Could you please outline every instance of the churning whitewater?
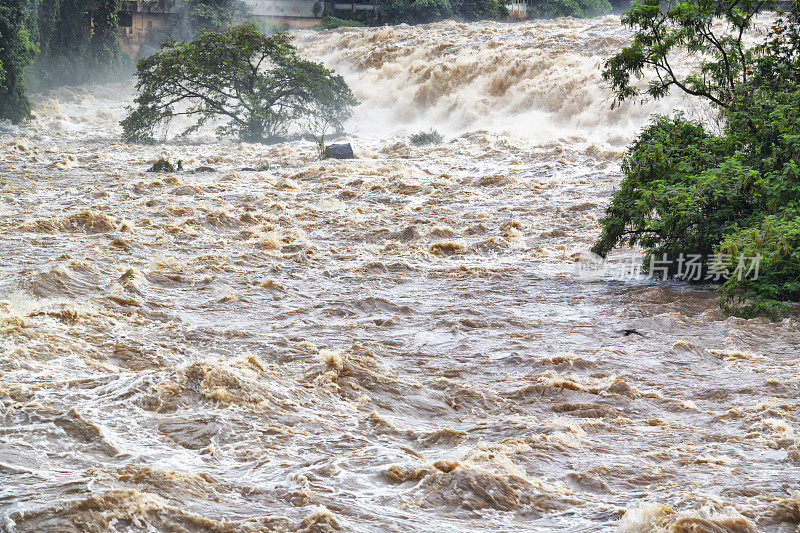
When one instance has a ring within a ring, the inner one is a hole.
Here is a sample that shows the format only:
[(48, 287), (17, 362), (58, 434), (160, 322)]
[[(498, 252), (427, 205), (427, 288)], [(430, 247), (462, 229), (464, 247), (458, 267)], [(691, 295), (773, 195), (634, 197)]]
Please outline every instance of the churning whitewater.
[[(0, 167), (0, 529), (10, 532), (159, 531), (557, 531), (790, 532), (800, 517), (799, 325), (794, 317), (778, 322), (723, 317), (714, 290), (646, 280), (583, 280), (575, 275), (575, 259), (594, 242), (604, 207), (621, 176), (618, 163), (625, 146), (651, 115), (688, 105), (677, 97), (611, 109), (613, 94), (599, 79), (601, 63), (631, 37), (614, 16), (601, 19), (356, 28), (294, 35), (304, 55), (342, 72), (361, 102), (350, 128), (357, 160), (317, 162), (313, 143), (303, 141), (267, 146), (218, 141), (210, 129), (188, 140), (167, 136), (159, 146), (124, 145), (118, 124), (133, 97), (133, 83), (60, 89), (38, 96), (35, 121), (23, 127), (2, 126)], [(216, 172), (151, 174), (144, 171), (159, 157)], [(445, 135), (445, 142), (430, 148), (409, 145), (407, 134), (433, 127)], [(632, 327), (646, 336), (617, 334)]]

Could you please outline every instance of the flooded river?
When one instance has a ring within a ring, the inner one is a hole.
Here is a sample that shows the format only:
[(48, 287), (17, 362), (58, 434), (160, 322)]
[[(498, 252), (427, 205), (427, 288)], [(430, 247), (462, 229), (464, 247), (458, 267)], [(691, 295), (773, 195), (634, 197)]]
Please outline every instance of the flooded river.
[[(510, 24), (442, 24), (297, 33), (302, 53), (342, 72), (361, 101), (349, 137), (358, 159), (317, 161), (309, 141), (265, 146), (218, 141), (209, 133), (148, 147), (121, 144), (119, 122), (133, 98), (133, 83), (59, 89), (36, 97), (35, 121), (23, 127), (3, 126), (0, 143), (0, 530), (11, 532), (467, 531), (792, 532), (800, 520), (800, 325), (794, 317), (775, 322), (723, 317), (713, 290), (647, 280), (581, 280), (574, 263), (598, 234), (598, 219), (620, 177), (619, 160), (626, 144), (652, 114), (691, 104), (677, 97), (611, 109), (612, 93), (598, 80), (602, 61), (629, 40), (616, 17), (586, 21), (564, 20)], [(216, 172), (152, 174), (145, 171), (161, 155), (190, 169), (210, 165)], [(446, 137), (439, 146), (413, 147), (407, 134), (434, 127)], [(645, 335), (621, 336), (630, 327)]]

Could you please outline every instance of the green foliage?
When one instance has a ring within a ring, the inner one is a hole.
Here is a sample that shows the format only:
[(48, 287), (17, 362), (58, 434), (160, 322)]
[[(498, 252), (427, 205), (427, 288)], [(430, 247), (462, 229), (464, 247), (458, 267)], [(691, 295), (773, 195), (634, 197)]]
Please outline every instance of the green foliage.
[(760, 256), (759, 277), (755, 280), (745, 277), (741, 280), (734, 278), (725, 283), (721, 288), (720, 304), (727, 313), (748, 317), (764, 314), (773, 314), (786, 309), (785, 300), (798, 300), (800, 296), (800, 217), (796, 210), (793, 214), (775, 215), (766, 215), (757, 225), (732, 232), (719, 245), (720, 253), (734, 258), (740, 255), (749, 256)]
[(320, 64), (301, 59), (286, 33), (265, 36), (251, 26), (236, 26), (225, 32), (207, 32), (191, 42), (166, 41), (160, 52), (138, 62), (136, 107), (122, 123), (124, 139), (131, 142), (150, 142), (158, 128), (166, 127), (173, 117), (181, 115), (195, 119), (195, 123), (183, 133), (188, 134), (213, 118), (226, 121), (216, 130), (223, 135), (232, 135), (246, 142), (267, 142), (278, 139), (287, 133), (289, 128), (309, 117), (322, 117), (324, 122), (336, 129), (341, 129), (356, 102), (343, 79)]
[(588, 18), (595, 17), (607, 14), (612, 11), (612, 4), (607, 0), (537, 0), (530, 6), (533, 17), (550, 18), (568, 16), (579, 18)]
[(38, 34), (35, 38), (39, 44), (40, 52), (26, 73), (27, 85), (33, 90), (39, 90), (62, 83), (80, 83), (85, 81), (88, 67), (91, 35), (88, 16), (85, 12), (85, 0), (61, 0), (56, 8), (56, 0), (49, 0), (40, 4), (39, 9), (32, 14), (38, 18), (29, 22)]
[[(174, 172), (175, 168), (169, 161), (162, 157), (157, 160), (146, 172)], [(179, 161), (179, 166), (182, 163)]]
[(453, 7), (450, 0), (385, 0), (386, 15), (389, 21), (394, 24), (404, 23), (413, 24), (429, 23), (438, 21), (453, 17)]
[(0, 120), (7, 119), (15, 123), (21, 122), (29, 118), (31, 106), (28, 100), (24, 82), (24, 70), (36, 52), (36, 46), (30, 42), (28, 31), (23, 27), (24, 7), (23, 0), (8, 0), (0, 4)]
[(327, 149), (324, 136), (319, 136), (315, 138), (315, 145), (317, 156), (319, 160), (325, 159), (326, 155)]
[(364, 23), (354, 20), (343, 19), (331, 16), (323, 16), (322, 29), (333, 29), (341, 27), (363, 27)]
[[(365, 26), (375, 25), (378, 21), (378, 20), (383, 18), (383, 14), (380, 11), (376, 13), (376, 12), (369, 10), (357, 10), (354, 12), (350, 10), (342, 10), (338, 9), (339, 3), (335, 6), (337, 7), (336, 11), (328, 13), (324, 13), (325, 16), (332, 16), (337, 17), (343, 20), (348, 20), (356, 22), (359, 22)], [(382, 0), (376, 0), (379, 2)]]
[[(636, 29), (632, 43), (606, 62), (602, 77), (611, 83), (620, 102), (636, 96), (642, 92), (632, 79), (640, 77), (646, 69), (656, 75), (645, 91), (653, 98), (662, 98), (674, 86), (689, 94), (702, 97), (722, 108), (734, 108), (748, 98), (748, 93), (745, 89), (754, 58), (752, 51), (746, 49), (743, 39), (757, 12), (774, 4), (772, 0), (696, 0), (689, 2), (670, 2), (663, 9), (661, 0), (639, 0), (621, 18), (623, 24)], [(699, 71), (683, 75), (675, 71), (673, 63), (674, 53), (681, 50), (703, 55)], [(719, 21), (724, 21), (725, 33), (713, 25)]]
[(112, 65), (118, 61), (122, 53), (119, 46), (118, 35), (118, 19), (117, 12), (118, 0), (99, 0), (93, 15), (94, 26), (91, 37), (90, 44), (91, 54), (95, 64), (100, 65)]
[(410, 136), (410, 142), (413, 144), (418, 146), (441, 143), (443, 138), (436, 130), (432, 129), (426, 132), (424, 131), (419, 132)]
[(660, 254), (699, 253), (707, 257), (725, 232), (728, 209), (720, 209), (719, 201), (725, 197), (734, 171), (730, 168), (723, 172), (712, 172), (734, 153), (732, 144), (727, 138), (709, 135), (700, 124), (688, 121), (679, 116), (673, 119), (662, 117), (657, 119), (639, 135), (623, 159), (622, 168), (625, 177), (606, 211), (606, 217), (602, 222), (602, 234), (592, 250), (603, 257), (618, 243), (639, 244)]
[(473, 21), (489, 19), (498, 19), (506, 17), (508, 13), (504, 0), (453, 0), (452, 5), (454, 11), (459, 18), (469, 21)]
[[(720, 288), (720, 306), (728, 313), (749, 317), (759, 314), (773, 314), (785, 308), (784, 300), (800, 300), (800, 103), (800, 4), (795, 3), (790, 13), (776, 24), (765, 44), (740, 52), (744, 62), (732, 79), (711, 72), (725, 72), (719, 61), (708, 60), (704, 66), (707, 76), (693, 86), (695, 93), (717, 104), (725, 123), (723, 135), (711, 135), (698, 123), (685, 120), (681, 115), (671, 119), (660, 117), (647, 127), (629, 148), (621, 166), (625, 177), (601, 220), (602, 232), (592, 251), (604, 256), (618, 244), (642, 245), (650, 256), (676, 258), (681, 254), (700, 254), (706, 264), (713, 254), (718, 264), (735, 273), (739, 258), (760, 256), (758, 277), (732, 276)], [(698, 14), (701, 28), (707, 20)], [(660, 88), (652, 96), (662, 94)]]
[[(131, 61), (119, 48), (117, 32), (117, 0), (8, 0), (0, 3), (0, 106), (0, 117), (17, 122), (30, 117), (30, 106), (25, 89), (38, 90), (61, 84), (105, 81), (110, 76), (130, 71)], [(89, 11), (93, 15), (90, 22)]]

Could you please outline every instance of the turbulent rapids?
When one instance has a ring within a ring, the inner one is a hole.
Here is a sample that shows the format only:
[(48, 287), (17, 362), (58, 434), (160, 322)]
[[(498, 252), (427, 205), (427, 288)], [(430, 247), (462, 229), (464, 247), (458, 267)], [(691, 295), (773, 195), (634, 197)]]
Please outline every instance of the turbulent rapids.
[[(558, 531), (789, 532), (800, 519), (799, 323), (791, 317), (778, 322), (724, 318), (712, 290), (644, 280), (580, 280), (573, 262), (596, 238), (599, 218), (619, 177), (619, 158), (626, 144), (651, 115), (684, 105), (678, 97), (611, 109), (612, 94), (599, 80), (599, 65), (630, 38), (616, 17), (588, 20), (357, 28), (295, 35), (304, 54), (342, 72), (361, 102), (351, 126), (355, 161), (317, 161), (310, 141), (267, 146), (219, 142), (210, 132), (149, 147), (121, 144), (119, 123), (132, 99), (132, 84), (65, 88), (39, 95), (32, 124), (0, 129), (0, 481), (0, 529), (10, 532), (71, 531)], [(216, 173), (145, 173), (157, 158), (181, 159), (186, 169), (211, 165)], [(430, 148), (409, 145), (407, 134), (433, 127), (445, 135), (445, 142)], [(645, 333), (622, 338), (624, 327)]]

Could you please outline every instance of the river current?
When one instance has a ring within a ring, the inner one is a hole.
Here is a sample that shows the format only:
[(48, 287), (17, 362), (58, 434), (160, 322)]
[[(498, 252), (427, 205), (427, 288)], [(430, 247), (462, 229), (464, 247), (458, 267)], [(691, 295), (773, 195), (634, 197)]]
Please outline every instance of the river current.
[[(301, 141), (269, 146), (218, 141), (210, 131), (148, 147), (121, 143), (119, 123), (133, 97), (133, 83), (63, 88), (35, 96), (35, 121), (22, 127), (0, 127), (0, 528), (11, 532), (466, 531), (791, 532), (800, 520), (800, 326), (796, 318), (744, 320), (722, 316), (713, 289), (645, 279), (581, 279), (574, 263), (599, 234), (598, 220), (621, 176), (619, 162), (627, 144), (652, 115), (681, 107), (691, 116), (708, 112), (679, 96), (612, 107), (613, 93), (599, 78), (601, 63), (631, 37), (613, 16), (598, 19), (359, 28), (295, 34), (302, 53), (343, 73), (361, 103), (350, 126), (356, 160), (316, 160), (313, 143)], [(433, 127), (445, 136), (439, 145), (413, 146), (407, 135)], [(182, 161), (187, 171), (159, 174), (145, 172), (158, 157)], [(193, 173), (201, 165), (216, 172)]]

